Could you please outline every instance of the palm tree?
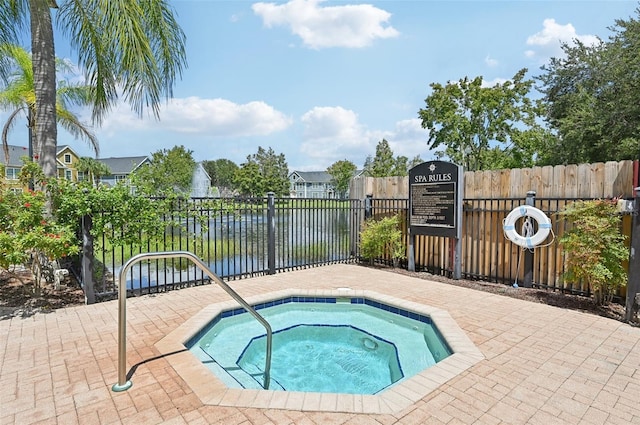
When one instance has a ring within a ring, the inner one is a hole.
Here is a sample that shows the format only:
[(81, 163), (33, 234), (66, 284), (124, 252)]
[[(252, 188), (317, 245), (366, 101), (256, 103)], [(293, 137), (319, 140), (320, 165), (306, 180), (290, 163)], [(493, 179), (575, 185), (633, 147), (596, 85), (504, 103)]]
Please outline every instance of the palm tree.
[(111, 174), (110, 168), (105, 164), (101, 162), (96, 159), (89, 157), (80, 157), (76, 165), (77, 170), (86, 173), (87, 178), (90, 179), (91, 183), (93, 187), (97, 188), (101, 177), (107, 175)]
[[(35, 93), (31, 55), (21, 47), (9, 44), (0, 45), (0, 54), (7, 63), (13, 63), (13, 72), (5, 76), (6, 84), (4, 90), (0, 91), (0, 109), (10, 110), (9, 117), (3, 127), (1, 137), (6, 160), (8, 160), (8, 135), (10, 130), (20, 116), (22, 112), (26, 112), (29, 131), (29, 144), (31, 159), (41, 156), (40, 146), (33, 139), (33, 131), (35, 124)], [(56, 97), (56, 115), (58, 123), (76, 138), (81, 138), (88, 142), (98, 156), (99, 151), (98, 142), (95, 136), (86, 125), (81, 122), (68, 108), (73, 105), (80, 106), (90, 105), (92, 92), (91, 87), (63, 80), (59, 82)], [(58, 71), (65, 72), (70, 70), (70, 66), (67, 62), (59, 60), (56, 62)]]
[[(28, 22), (30, 26), (35, 99), (34, 118), (34, 141), (43, 151), (39, 161), (46, 176), (54, 176), (56, 172), (55, 154), (57, 141), (56, 122), (56, 85), (53, 25), (50, 8), (57, 8), (56, 23), (78, 54), (78, 62), (93, 90), (93, 121), (99, 124), (121, 95), (140, 116), (145, 108), (151, 108), (157, 119), (161, 97), (171, 97), (173, 84), (186, 65), (185, 37), (167, 0), (138, 0), (116, 1), (90, 0), (60, 0), (58, 5), (55, 0), (1, 0), (0, 5), (0, 42), (17, 42), (21, 32), (25, 32)], [(0, 77), (4, 73), (2, 60), (0, 60)]]

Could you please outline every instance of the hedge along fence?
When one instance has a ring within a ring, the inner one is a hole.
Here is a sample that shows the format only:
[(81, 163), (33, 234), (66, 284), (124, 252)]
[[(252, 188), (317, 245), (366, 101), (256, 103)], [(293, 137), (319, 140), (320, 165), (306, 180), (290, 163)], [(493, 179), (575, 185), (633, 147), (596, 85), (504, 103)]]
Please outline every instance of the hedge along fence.
[[(465, 172), (462, 241), (462, 277), (510, 284), (524, 279), (525, 252), (504, 237), (502, 226), (503, 221), (512, 209), (525, 203), (527, 192), (536, 191), (535, 206), (545, 212), (552, 220), (552, 229), (557, 238), (564, 233), (567, 224), (554, 215), (569, 203), (578, 200), (619, 198), (632, 199), (637, 176), (637, 161), (614, 162), (520, 169)], [(406, 211), (408, 202), (408, 177), (369, 178), (360, 177), (352, 180), (350, 190), (350, 198), (362, 199), (370, 194), (374, 217), (382, 214), (387, 215), (394, 209)], [(588, 287), (571, 287), (564, 283), (562, 276), (564, 272), (564, 252), (556, 240), (551, 245), (535, 248), (533, 258), (533, 281), (536, 286), (576, 293), (588, 294)], [(452, 239), (418, 235), (415, 242), (416, 268), (436, 274), (450, 275), (453, 269), (452, 252)], [(627, 215), (622, 218), (622, 229), (629, 245), (631, 230), (631, 216)]]

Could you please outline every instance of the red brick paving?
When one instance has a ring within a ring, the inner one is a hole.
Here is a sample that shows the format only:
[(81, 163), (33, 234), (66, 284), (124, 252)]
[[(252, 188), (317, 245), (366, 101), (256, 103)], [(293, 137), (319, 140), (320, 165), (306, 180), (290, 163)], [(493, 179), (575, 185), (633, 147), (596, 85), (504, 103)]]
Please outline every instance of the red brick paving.
[[(450, 380), (410, 407), (389, 415), (379, 415), (204, 405), (172, 367), (170, 357), (154, 359), (159, 353), (153, 345), (208, 304), (229, 300), (220, 288), (212, 285), (128, 300), (127, 349), (128, 367), (140, 362), (133, 376), (133, 388), (117, 394), (110, 389), (117, 379), (117, 302), (69, 308), (27, 317), (4, 318), (0, 323), (0, 424), (215, 424), (386, 424), (640, 424), (640, 329), (605, 318), (422, 280), (351, 265), (337, 265), (231, 282), (231, 286), (244, 297), (290, 288), (311, 289), (335, 289), (339, 287), (368, 290), (447, 310), (486, 358)], [(308, 408), (340, 408), (341, 397), (323, 394), (319, 399), (305, 399)], [(256, 406), (269, 405), (269, 391), (243, 394), (239, 397), (252, 397)], [(360, 403), (377, 402), (363, 398)]]

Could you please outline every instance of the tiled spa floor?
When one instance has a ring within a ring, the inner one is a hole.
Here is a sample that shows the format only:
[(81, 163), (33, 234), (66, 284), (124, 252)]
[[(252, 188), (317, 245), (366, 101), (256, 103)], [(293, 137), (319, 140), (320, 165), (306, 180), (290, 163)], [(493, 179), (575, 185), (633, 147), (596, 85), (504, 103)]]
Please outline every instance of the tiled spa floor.
[[(162, 341), (208, 305), (230, 300), (222, 289), (209, 285), (127, 300), (127, 369), (133, 369), (131, 390), (117, 393), (110, 389), (117, 380), (117, 302), (74, 307), (27, 317), (0, 318), (0, 424), (161, 424), (396, 424), (640, 424), (640, 328), (600, 317), (352, 265), (336, 265), (230, 282), (231, 286), (245, 298), (259, 298), (270, 292), (298, 289), (305, 291), (324, 291), (347, 287), (355, 291), (368, 291), (446, 310), (478, 350), (471, 364), (456, 371), (444, 370), (437, 380), (443, 383), (432, 390), (405, 388), (385, 398), (327, 396), (305, 398), (305, 394), (252, 391), (233, 391), (204, 395), (197, 381), (208, 376), (181, 370), (180, 357), (189, 353), (166, 354)], [(416, 391), (426, 394), (415, 399)]]

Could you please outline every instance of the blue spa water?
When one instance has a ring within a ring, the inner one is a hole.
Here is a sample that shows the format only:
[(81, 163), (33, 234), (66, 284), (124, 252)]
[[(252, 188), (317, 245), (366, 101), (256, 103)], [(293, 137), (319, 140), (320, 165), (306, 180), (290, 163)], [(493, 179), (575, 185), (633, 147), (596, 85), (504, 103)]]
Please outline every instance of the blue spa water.
[[(297, 325), (274, 333), (272, 359), (277, 357), (278, 361), (272, 362), (271, 375), (271, 383), (274, 389), (292, 389), (299, 391), (354, 393), (373, 394), (401, 379), (403, 375), (399, 362), (395, 345), (353, 327), (344, 325)], [(262, 383), (265, 360), (266, 335), (252, 339), (237, 363), (241, 368)]]
[[(450, 355), (451, 351), (429, 317), (382, 304), (363, 298), (322, 298), (292, 297), (254, 306), (273, 328), (273, 344), (270, 389), (277, 390), (367, 394), (374, 394), (429, 367)], [(221, 314), (187, 343), (187, 348), (230, 388), (262, 388), (266, 341), (264, 328), (249, 314), (240, 308)]]

